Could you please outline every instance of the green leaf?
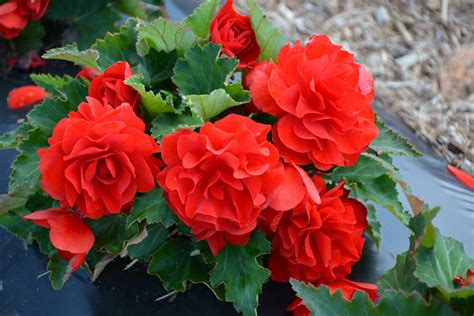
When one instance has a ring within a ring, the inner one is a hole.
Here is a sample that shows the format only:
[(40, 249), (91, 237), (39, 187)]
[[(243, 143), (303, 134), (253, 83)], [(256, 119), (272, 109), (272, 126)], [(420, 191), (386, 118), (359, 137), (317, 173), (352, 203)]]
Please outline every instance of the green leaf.
[(12, 40), (13, 44), (18, 52), (22, 53), (26, 53), (32, 50), (36, 50), (42, 47), (42, 39), (45, 35), (45, 31), (43, 27), (39, 21), (29, 21), (26, 27), (23, 29), (18, 37)]
[(46, 134), (39, 129), (34, 129), (29, 131), (27, 138), (23, 140), (19, 147), (20, 151), (12, 165), (12, 169), (8, 188), (8, 192), (11, 194), (16, 192), (21, 189), (21, 190), (26, 192), (30, 195), (34, 194), (39, 183), (39, 157), (37, 153), (37, 150), (42, 147), (46, 147), (47, 145), (48, 134)]
[(56, 254), (49, 258), (48, 267), (49, 277), (52, 287), (56, 290), (60, 290), (71, 275), (72, 271), (72, 261), (69, 262), (61, 258)]
[(93, 248), (88, 252), (86, 262), (83, 266), (88, 273), (93, 283), (100, 275), (109, 263), (111, 263), (119, 255), (115, 254), (111, 254), (104, 251), (98, 251)]
[(7, 212), (12, 211), (18, 210), (24, 207), (27, 201), (26, 197), (22, 197), (11, 195), (2, 194), (1, 196), (0, 194), (0, 215)]
[(114, 0), (113, 3), (114, 3), (114, 7), (121, 12), (131, 16), (140, 17), (138, 18), (146, 19), (147, 17), (145, 3), (141, 1), (137, 0)]
[(169, 80), (173, 74), (173, 70), (177, 59), (177, 52), (174, 50), (170, 52), (158, 51), (153, 48), (151, 48), (146, 56), (143, 57), (141, 73), (143, 73), (147, 83), (150, 87), (156, 88), (160, 84), (165, 81)]
[(281, 33), (263, 13), (261, 8), (256, 4), (254, 0), (247, 0), (247, 4), (249, 9), (249, 16), (252, 27), (255, 33), (257, 42), (260, 48), (260, 60), (268, 60), (272, 59), (276, 63), (281, 48), (287, 42)]
[(53, 19), (62, 21), (67, 23), (68, 27), (63, 35), (63, 42), (68, 43), (77, 41), (79, 49), (83, 49), (89, 47), (95, 42), (97, 38), (102, 38), (106, 32), (114, 29), (114, 24), (120, 20), (120, 15), (109, 7), (110, 0), (82, 0), (80, 1), (69, 1), (66, 6), (62, 1), (51, 1), (48, 8), (47, 13), (48, 17)]
[(473, 269), (474, 265), (474, 260), (466, 255), (463, 244), (456, 240), (442, 235), (436, 229), (436, 238), (433, 247), (421, 247), (415, 255), (416, 269), (414, 274), (417, 278), (428, 286), (433, 288), (437, 288), (445, 297), (466, 297), (474, 295), (474, 285), (463, 288), (457, 288), (453, 282), (453, 278), (457, 275), (462, 277), (466, 277), (467, 268)]
[(130, 86), (138, 92), (141, 96), (141, 101), (144, 106), (149, 114), (153, 117), (155, 117), (162, 113), (170, 112), (174, 112), (176, 111), (173, 105), (173, 95), (166, 95), (164, 100), (160, 92), (156, 93), (156, 94), (152, 91), (147, 91), (143, 83), (143, 77), (136, 75), (124, 81), (124, 83)]
[(184, 58), (177, 61), (174, 71), (174, 75), (172, 79), (178, 87), (181, 93), (185, 95), (195, 95), (208, 94), (217, 89), (224, 88), (230, 77), (238, 64), (238, 60), (225, 57), (221, 58), (219, 56), (221, 49), (220, 45), (210, 43), (201, 48), (197, 45), (193, 47), (185, 54)]
[(137, 38), (135, 27), (137, 23), (135, 19), (128, 19), (126, 23), (121, 27), (119, 32), (113, 33), (108, 32), (104, 39), (98, 39), (91, 48), (99, 53), (98, 64), (102, 69), (105, 69), (119, 61), (127, 61), (133, 66), (139, 63), (141, 59), (139, 55), (137, 54), (135, 45)]
[(226, 93), (234, 100), (237, 102), (241, 103), (241, 104), (250, 102), (250, 98), (249, 91), (244, 89), (241, 81), (237, 81), (237, 82), (226, 84), (225, 89)]
[(88, 220), (87, 222), (94, 234), (95, 238), (95, 242), (94, 246), (96, 249), (100, 249), (104, 248), (111, 253), (118, 254), (123, 250), (127, 242), (137, 236), (139, 232), (139, 228), (136, 223), (126, 226), (126, 215), (122, 213), (119, 214), (109, 215), (97, 220)]
[(407, 226), (411, 217), (409, 213), (403, 209), (402, 205), (398, 198), (398, 192), (396, 187), (396, 183), (388, 174), (389, 171), (379, 162), (367, 156), (361, 156), (356, 165), (346, 168), (337, 168), (333, 175), (333, 179), (337, 182), (344, 180), (350, 185), (355, 195), (359, 198), (366, 200), (371, 200), (390, 211), (395, 216), (403, 223)]
[(157, 186), (154, 190), (136, 197), (131, 211), (126, 221), (127, 227), (129, 227), (134, 224), (146, 220), (148, 224), (162, 223), (167, 228), (174, 224), (176, 220), (174, 213), (170, 209), (163, 194), (163, 192), (161, 188)]
[(192, 130), (199, 127), (203, 125), (203, 120), (200, 118), (186, 114), (175, 114), (169, 113), (160, 116), (154, 119), (152, 123), (151, 136), (160, 141), (163, 136), (171, 134), (180, 129), (190, 129)]
[(4, 134), (0, 136), (0, 150), (16, 148), (23, 139), (27, 137), (28, 133), (32, 126), (26, 123), (22, 123), (24, 124), (19, 125), (15, 130), (7, 132)]
[(24, 221), (22, 218), (23, 216), (28, 214), (29, 212), (22, 211), (18, 211), (14, 213), (12, 212), (8, 212), (0, 214), (0, 226), (16, 236), (18, 238), (25, 240), (29, 243), (31, 240), (31, 234), (39, 230), (38, 226), (32, 223), (32, 221)]
[(421, 212), (415, 216), (410, 219), (409, 228), (412, 230), (413, 234), (410, 238), (410, 249), (414, 251), (418, 250), (420, 246), (432, 247), (434, 243), (436, 236), (436, 232), (431, 222), (440, 211), (440, 207), (436, 207), (430, 210), (426, 204)]
[(52, 255), (56, 250), (51, 243), (48, 229), (42, 227), (38, 227), (38, 231), (33, 232), (31, 235), (32, 239), (37, 242), (40, 252), (48, 256)]
[(10, 175), (10, 179), (8, 191), (10, 193), (14, 193), (21, 186), (27, 186), (33, 195), (34, 189), (38, 186), (40, 174), (38, 169), (39, 167), (39, 158), (37, 153), (30, 154), (30, 153), (23, 152), (18, 155), (12, 165), (12, 171)]
[(47, 92), (52, 94), (54, 96), (59, 96), (65, 98), (68, 96), (65, 96), (61, 89), (64, 85), (68, 84), (74, 79), (69, 76), (60, 76), (48, 74), (31, 74), (30, 77), (35, 83), (37, 85), (44, 88)]
[(31, 125), (38, 128), (46, 134), (51, 135), (54, 128), (59, 121), (67, 116), (70, 111), (75, 111), (81, 102), (85, 102), (85, 98), (88, 94), (87, 87), (82, 81), (74, 79), (60, 87), (64, 97), (50, 98), (44, 100), (42, 104), (36, 106), (27, 116)]
[(168, 290), (186, 291), (187, 280), (191, 281), (195, 283), (200, 282), (205, 282), (208, 278), (209, 267), (203, 262), (194, 242), (181, 237), (170, 239), (157, 250), (154, 254), (148, 266), (148, 274), (157, 275), (163, 283), (163, 286)]
[(408, 141), (393, 130), (388, 127), (385, 123), (380, 120), (377, 120), (376, 123), (379, 129), (379, 133), (376, 139), (370, 144), (370, 148), (374, 150), (379, 153), (384, 153), (397, 155), (401, 155), (409, 157), (414, 158), (420, 157), (421, 155)]
[(139, 243), (134, 245), (129, 246), (128, 251), (128, 255), (133, 259), (146, 259), (153, 255), (153, 254), (166, 240), (168, 236), (168, 229), (164, 228), (161, 224), (156, 224), (154, 225), (150, 225), (146, 227), (147, 235), (145, 239)]
[(217, 13), (219, 9), (219, 0), (208, 0), (199, 6), (198, 6), (193, 13), (184, 20), (184, 23), (188, 25), (192, 30), (196, 36), (208, 40), (210, 33), (210, 25), (213, 19)]
[(367, 233), (374, 242), (378, 250), (379, 248), (380, 250), (381, 234), (381, 224), (377, 217), (377, 214), (376, 209), (372, 204), (368, 204), (366, 205), (367, 209), (367, 219), (368, 225), (366, 229)]
[(184, 96), (184, 98), (193, 113), (205, 120), (216, 116), (231, 107), (237, 106), (248, 102), (243, 101), (239, 102), (235, 101), (224, 89), (218, 89), (213, 91), (209, 94), (201, 95), (190, 95)]
[(79, 66), (88, 66), (97, 70), (101, 70), (97, 62), (99, 55), (98, 51), (94, 49), (89, 49), (82, 51), (80, 51), (75, 43), (62, 47), (50, 49), (46, 53), (42, 55), (42, 58), (47, 59), (53, 59), (69, 61)]
[(150, 48), (154, 48), (158, 51), (170, 52), (176, 49), (181, 55), (195, 44), (196, 39), (192, 31), (182, 23), (161, 18), (159, 18), (154, 21), (144, 26), (140, 27), (137, 39), (137, 50), (139, 55), (144, 56), (148, 54)]
[(407, 293), (415, 291), (421, 294), (425, 293), (427, 287), (422, 283), (414, 276), (414, 272), (416, 267), (414, 260), (408, 256), (407, 251), (397, 256), (396, 264), (391, 269), (387, 271), (380, 277), (379, 284), (379, 293), (382, 293), (386, 290), (394, 290), (403, 291)]
[(255, 231), (246, 246), (234, 246), (228, 245), (220, 251), (217, 257), (217, 266), (211, 273), (211, 283), (213, 287), (224, 284), (226, 289), (226, 301), (232, 302), (237, 311), (241, 312), (245, 315), (257, 315), (258, 296), (261, 292), (263, 284), (270, 275), (270, 271), (262, 266), (258, 260), (259, 257), (270, 252), (271, 248), (271, 244), (261, 232)]
[(340, 291), (337, 291), (333, 294), (330, 293), (328, 287), (323, 285), (316, 289), (313, 285), (307, 285), (292, 279), (289, 281), (299, 297), (303, 299), (304, 304), (311, 310), (313, 315), (324, 316), (346, 316), (359, 315), (376, 316), (380, 315), (389, 316), (399, 316), (414, 315), (418, 316), (447, 315), (455, 315), (453, 311), (446, 305), (433, 298), (428, 305), (418, 292), (408, 294), (391, 290), (385, 291), (378, 304), (374, 305), (368, 298), (366, 293), (359, 291), (355, 293), (352, 301), (347, 301), (342, 295)]

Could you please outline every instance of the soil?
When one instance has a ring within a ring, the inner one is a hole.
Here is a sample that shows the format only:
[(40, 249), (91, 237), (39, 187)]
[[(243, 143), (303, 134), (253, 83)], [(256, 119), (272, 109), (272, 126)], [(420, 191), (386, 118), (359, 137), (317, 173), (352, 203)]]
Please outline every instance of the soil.
[[(305, 40), (314, 33), (325, 33), (336, 43), (355, 54), (356, 60), (367, 67), (375, 77), (376, 106), (389, 110), (400, 116), (415, 133), (434, 147), (435, 151), (449, 163), (461, 168), (469, 173), (474, 174), (474, 75), (474, 1), (432, 0), (419, 1), (409, 0), (389, 1), (377, 0), (257, 0), (267, 14), (284, 33), (291, 42), (297, 39)], [(243, 8), (243, 0), (235, 1)]]

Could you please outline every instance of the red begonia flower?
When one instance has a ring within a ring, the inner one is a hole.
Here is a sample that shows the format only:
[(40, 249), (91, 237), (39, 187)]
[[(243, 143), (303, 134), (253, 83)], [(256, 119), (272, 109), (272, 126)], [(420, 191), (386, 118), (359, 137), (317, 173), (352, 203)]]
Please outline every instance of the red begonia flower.
[(206, 122), (199, 132), (183, 129), (164, 137), (162, 143), (162, 157), (167, 167), (157, 176), (159, 185), (163, 188), (170, 207), (185, 224), (191, 227), (191, 232), (196, 235), (197, 240), (207, 240), (213, 253), (217, 254), (227, 243), (243, 245), (247, 243), (251, 232), (255, 229), (260, 211), (269, 205), (282, 183), (284, 170), (275, 147), (265, 139), (271, 126), (254, 122), (246, 117), (232, 114), (214, 123)]
[(244, 16), (235, 11), (233, 7), (233, 0), (228, 0), (213, 19), (210, 26), (210, 41), (222, 45), (222, 53), (228, 56), (237, 58), (240, 62), (238, 68), (243, 69), (255, 65), (260, 54), (260, 49), (257, 43), (253, 29), (252, 29), (250, 20), (248, 16)]
[(244, 79), (245, 85), (249, 87), (253, 103), (259, 110), (277, 116), (278, 120), (272, 131), (273, 140), (285, 161), (303, 165), (312, 163), (321, 170), (327, 170), (335, 165), (347, 167), (353, 165), (361, 154), (378, 134), (378, 129), (374, 121), (374, 114), (370, 106), (373, 99), (373, 80), (370, 74), (361, 66), (355, 63), (352, 55), (331, 42), (327, 36), (312, 36), (306, 46), (302, 46), (297, 41), (293, 48), (288, 45), (281, 49), (277, 63), (264, 61), (258, 64)]
[(447, 168), (450, 173), (455, 177), (469, 188), (472, 189), (474, 189), (474, 178), (468, 174), (461, 170), (453, 166), (448, 164)]
[(55, 199), (61, 201), (62, 205), (78, 208), (86, 217), (96, 219), (106, 215), (125, 211), (134, 199), (137, 192), (148, 192), (155, 187), (154, 175), (158, 173), (161, 162), (152, 156), (161, 150), (155, 140), (149, 135), (145, 133), (145, 123), (134, 113), (132, 108), (127, 104), (114, 108), (95, 99), (88, 97), (88, 103), (83, 102), (79, 106), (77, 112), (70, 112), (68, 118), (63, 119), (57, 124), (49, 141), (50, 147), (38, 150), (40, 161), (41, 184), (45, 192)]
[(78, 215), (67, 209), (63, 208), (53, 208), (46, 210), (34, 212), (24, 217), (25, 220), (32, 220), (35, 224), (49, 229), (50, 240), (53, 246), (58, 249), (59, 256), (66, 260), (72, 261), (72, 272), (76, 271), (84, 261), (88, 252), (92, 247), (94, 243), (94, 236), (91, 230), (82, 220)]
[(102, 73), (88, 66), (85, 66), (84, 68), (77, 73), (76, 78), (81, 77), (89, 81), (91, 81)]
[(8, 2), (0, 5), (0, 35), (6, 39), (12, 39), (19, 36), (20, 32), (25, 28), (28, 22), (28, 19), (20, 14), (19, 12), (17, 3), (13, 2)]
[[(378, 298), (377, 291), (377, 287), (375, 284), (356, 282), (344, 278), (333, 281), (324, 284), (329, 288), (329, 292), (333, 294), (338, 290), (340, 290), (344, 299), (351, 301), (354, 295), (357, 291), (361, 291), (366, 292), (371, 301), (374, 302)], [(311, 314), (310, 310), (304, 305), (302, 299), (297, 298), (288, 306), (287, 311), (292, 312), (294, 316), (310, 316)]]
[(138, 92), (123, 82), (133, 75), (130, 65), (126, 62), (121, 61), (116, 63), (105, 70), (104, 73), (94, 78), (91, 82), (88, 91), (89, 96), (94, 98), (102, 102), (106, 102), (113, 107), (119, 106), (123, 103), (129, 103), (137, 113), (141, 98)]
[(28, 85), (13, 89), (9, 93), (7, 99), (7, 105), (9, 109), (13, 110), (22, 109), (30, 106), (36, 103), (40, 102), (45, 98), (52, 96), (41, 87), (32, 85)]
[(314, 184), (304, 170), (294, 164), (289, 164), (285, 166), (284, 180), (281, 187), (268, 207), (261, 212), (259, 216), (259, 220), (258, 224), (260, 229), (265, 232), (268, 237), (272, 237), (285, 213), (298, 205), (307, 195), (317, 204), (321, 202), (319, 194)]
[(44, 14), (49, 4), (49, 0), (9, 0), (15, 2), (18, 4), (18, 9), (20, 14), (30, 20), (37, 20), (41, 18)]
[(273, 238), (272, 249), (269, 260), (269, 266), (272, 280), (286, 282), (291, 278), (307, 282), (327, 282), (350, 275), (352, 265), (359, 261), (364, 242), (363, 232), (367, 226), (366, 216), (367, 212), (365, 206), (356, 200), (348, 197), (349, 192), (342, 187), (342, 183), (327, 191), (324, 180), (317, 176), (313, 176), (314, 183), (318, 189), (321, 200), (319, 205), (308, 195), (291, 211), (285, 214)]

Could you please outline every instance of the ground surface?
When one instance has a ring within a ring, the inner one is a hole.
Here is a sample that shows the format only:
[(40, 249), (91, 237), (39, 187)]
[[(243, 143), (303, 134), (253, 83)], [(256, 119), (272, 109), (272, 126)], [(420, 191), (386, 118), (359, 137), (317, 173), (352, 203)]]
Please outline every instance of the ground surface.
[[(298, 39), (304, 40), (314, 33), (328, 34), (334, 42), (344, 46), (348, 50), (354, 53), (357, 61), (365, 65), (375, 77), (376, 97), (376, 105), (397, 113), (420, 137), (432, 144), (438, 154), (450, 163), (474, 175), (474, 1), (432, 0), (419, 1), (407, 0), (392, 1), (374, 0), (256, 0), (263, 7), (267, 15), (272, 19), (291, 41)], [(245, 1), (235, 0), (239, 5)]]

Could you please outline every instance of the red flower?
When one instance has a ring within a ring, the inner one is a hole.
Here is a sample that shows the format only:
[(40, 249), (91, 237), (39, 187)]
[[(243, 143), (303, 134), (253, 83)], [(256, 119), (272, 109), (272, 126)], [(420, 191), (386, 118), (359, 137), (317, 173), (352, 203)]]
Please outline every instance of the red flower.
[(53, 208), (48, 210), (34, 212), (24, 217), (25, 220), (32, 220), (37, 225), (50, 229), (50, 240), (53, 246), (58, 249), (59, 256), (68, 261), (72, 260), (72, 272), (76, 271), (84, 261), (88, 252), (92, 247), (94, 243), (94, 235), (87, 225), (83, 223), (80, 217), (71, 211), (63, 208)]
[(255, 34), (251, 26), (250, 20), (248, 16), (244, 16), (235, 11), (233, 7), (233, 0), (227, 0), (225, 4), (216, 15), (211, 23), (210, 28), (211, 33), (210, 37), (210, 41), (222, 45), (222, 53), (230, 57), (236, 57), (240, 62), (238, 68), (243, 69), (252, 66), (256, 63), (260, 53), (260, 49), (256, 41)]
[(49, 4), (49, 0), (12, 0), (18, 4), (19, 12), (21, 15), (31, 20), (37, 20), (41, 18), (44, 14)]
[(455, 177), (469, 188), (472, 189), (474, 189), (474, 177), (471, 176), (465, 172), (453, 166), (448, 164), (447, 167), (448, 171)]
[(141, 98), (137, 91), (124, 83), (124, 81), (133, 75), (130, 65), (126, 62), (118, 62), (108, 68), (107, 68), (103, 74), (96, 77), (91, 81), (88, 91), (89, 96), (101, 101), (105, 99), (107, 103), (113, 107), (117, 107), (124, 103), (129, 103), (137, 113)]
[(290, 165), (286, 165), (283, 182), (281, 187), (268, 207), (261, 212), (259, 216), (259, 228), (266, 233), (267, 237), (272, 237), (284, 215), (290, 210), (297, 206), (307, 195), (317, 204), (321, 202), (319, 194), (313, 182), (306, 173), (306, 172), (294, 164)]
[(308, 195), (282, 220), (273, 239), (272, 250), (269, 260), (269, 267), (272, 273), (271, 278), (276, 281), (287, 282), (290, 277), (298, 280), (308, 282), (323, 281), (327, 282), (349, 275), (353, 264), (359, 260), (364, 243), (363, 232), (367, 225), (366, 217), (367, 211), (363, 204), (348, 197), (349, 192), (342, 188), (343, 182), (328, 191), (323, 179), (313, 175), (314, 184), (318, 187), (321, 200), (321, 204), (316, 204)]
[(93, 79), (101, 74), (100, 72), (88, 66), (85, 66), (84, 68), (77, 73), (76, 78), (81, 77), (89, 81), (92, 81)]
[[(356, 291), (361, 291), (366, 292), (373, 303), (378, 297), (377, 292), (377, 286), (373, 284), (368, 283), (356, 282), (344, 278), (323, 284), (329, 288), (329, 292), (333, 294), (338, 290), (340, 290), (344, 299), (351, 301)], [(300, 298), (296, 298), (287, 308), (288, 311), (293, 311), (293, 315), (298, 316), (307, 316), (311, 315), (310, 310), (305, 306)]]
[(88, 97), (88, 103), (80, 103), (78, 111), (69, 113), (69, 117), (62, 120), (57, 124), (49, 141), (50, 147), (38, 151), (40, 158), (40, 164), (41, 184), (45, 192), (55, 199), (61, 201), (62, 205), (70, 207), (77, 207), (85, 216), (96, 219), (108, 214), (121, 212), (134, 198), (137, 192), (148, 192), (155, 187), (154, 175), (159, 171), (160, 161), (152, 156), (160, 151), (158, 144), (145, 131), (145, 123), (135, 115), (132, 108), (127, 104), (115, 108)]
[(9, 109), (13, 110), (22, 109), (30, 106), (36, 103), (40, 102), (45, 98), (51, 96), (49, 93), (45, 92), (45, 90), (41, 87), (33, 85), (23, 86), (18, 88), (12, 89), (9, 93), (7, 99), (7, 105)]
[(25, 28), (28, 22), (27, 18), (26, 18), (19, 13), (18, 7), (17, 3), (12, 2), (8, 2), (0, 5), (0, 35), (6, 39), (12, 39), (19, 36), (20, 32)]
[(158, 183), (164, 189), (169, 205), (183, 222), (191, 228), (191, 232), (196, 235), (197, 240), (207, 240), (213, 253), (217, 254), (227, 243), (243, 245), (247, 243), (251, 232), (255, 229), (260, 211), (268, 206), (281, 184), (283, 176), (283, 168), (279, 160), (278, 150), (265, 138), (272, 127), (257, 123), (246, 117), (232, 114), (214, 123), (206, 122), (199, 133), (183, 129), (163, 138), (162, 145), (162, 157), (167, 166), (158, 176)]
[(347, 167), (354, 164), (360, 155), (379, 132), (374, 121), (374, 115), (370, 105), (373, 99), (373, 80), (370, 74), (362, 67), (354, 62), (353, 56), (332, 43), (327, 36), (312, 36), (306, 46), (302, 46), (297, 41), (294, 47), (286, 46), (281, 49), (277, 63), (269, 62), (260, 62), (245, 78), (245, 84), (250, 87), (250, 94), (256, 107), (262, 111), (275, 115), (279, 118), (272, 131), (273, 140), (285, 160), (300, 165), (312, 163), (321, 170), (326, 170), (335, 165)]

